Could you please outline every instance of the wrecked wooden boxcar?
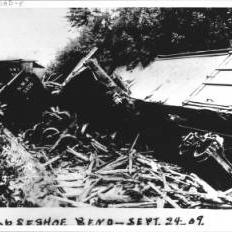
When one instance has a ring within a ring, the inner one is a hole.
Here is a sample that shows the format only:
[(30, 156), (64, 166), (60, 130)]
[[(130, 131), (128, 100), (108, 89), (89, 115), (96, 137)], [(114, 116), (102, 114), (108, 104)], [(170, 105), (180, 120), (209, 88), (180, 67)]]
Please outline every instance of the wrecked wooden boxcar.
[[(46, 88), (46, 83), (42, 83), (36, 75), (27, 70), (21, 71), (3, 85), (0, 92), (1, 102), (8, 105), (4, 115), (3, 120), (8, 127), (22, 129), (35, 121), (48, 106), (58, 106), (66, 110), (77, 113), (80, 120), (85, 122), (100, 132), (116, 133), (116, 143), (122, 143), (131, 142), (136, 135), (140, 134), (139, 142), (140, 146), (149, 147), (154, 151), (155, 156), (163, 160), (180, 163), (187, 168), (198, 171), (201, 176), (218, 188), (224, 188), (232, 185), (231, 168), (231, 155), (229, 151), (225, 151), (224, 147), (231, 143), (232, 132), (231, 125), (231, 117), (229, 112), (219, 112), (216, 108), (194, 107), (169, 102), (159, 98), (162, 94), (172, 101), (181, 95), (180, 87), (186, 96), (191, 93), (190, 88), (194, 88), (203, 82), (207, 72), (219, 62), (230, 55), (227, 50), (219, 51), (203, 52), (192, 54), (177, 55), (159, 58), (154, 63), (155, 73), (150, 76), (148, 71), (153, 67), (141, 71), (140, 78), (132, 73), (135, 85), (130, 88), (131, 95), (125, 83), (120, 77), (125, 80), (125, 72), (110, 76), (98, 65), (97, 61), (90, 59), (96, 48), (90, 54), (79, 63), (62, 84), (57, 83), (55, 88)], [(182, 87), (187, 81), (192, 83), (194, 76), (199, 80), (193, 85)], [(204, 72), (200, 74), (198, 66), (202, 65)], [(215, 175), (210, 172), (217, 168)], [(184, 75), (185, 80), (177, 80)], [(160, 83), (165, 77), (170, 79)], [(169, 72), (165, 71), (166, 67), (170, 68)], [(135, 94), (143, 94), (143, 98)], [(209, 61), (211, 67), (206, 67)], [(193, 77), (190, 68), (194, 70)], [(157, 62), (161, 65), (156, 68)], [(151, 94), (147, 89), (152, 90)], [(164, 93), (160, 92), (164, 88)], [(177, 65), (178, 61), (181, 66)]]
[[(125, 80), (129, 80), (132, 84), (130, 89), (134, 98), (147, 102), (151, 108), (160, 108), (160, 112), (170, 116), (171, 120), (175, 121), (179, 128), (182, 128), (185, 135), (191, 132), (202, 134), (206, 134), (212, 132), (216, 133), (223, 137), (225, 147), (228, 147), (231, 142), (232, 127), (231, 108), (231, 102), (230, 98), (231, 92), (231, 49), (222, 49), (218, 50), (206, 51), (158, 56), (156, 60), (145, 69), (137, 68), (131, 72), (124, 69), (117, 70)], [(202, 165), (202, 171), (210, 180), (211, 173), (204, 167), (208, 161), (201, 164), (197, 164), (198, 168)], [(231, 161), (231, 154), (230, 149), (226, 149), (227, 158)], [(157, 106), (157, 102), (165, 103), (161, 106)], [(226, 172), (231, 174), (231, 167)], [(190, 160), (191, 166), (195, 163)]]
[(39, 78), (36, 74), (41, 73), (44, 67), (32, 60), (23, 60), (5, 60), (0, 61), (0, 86), (1, 84), (0, 93), (0, 101), (2, 105), (6, 104), (7, 106), (4, 111), (4, 117), (2, 120), (11, 128), (18, 127), (22, 128), (28, 124), (33, 124), (36, 119), (40, 116), (43, 109), (47, 106), (46, 102), (48, 101), (47, 97), (47, 93)]

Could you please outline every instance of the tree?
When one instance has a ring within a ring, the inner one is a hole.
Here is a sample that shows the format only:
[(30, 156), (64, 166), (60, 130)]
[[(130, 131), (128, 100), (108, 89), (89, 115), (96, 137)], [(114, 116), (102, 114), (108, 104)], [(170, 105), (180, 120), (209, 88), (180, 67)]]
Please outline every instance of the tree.
[(140, 63), (143, 67), (147, 65), (159, 54), (166, 54), (191, 51), (224, 48), (229, 47), (229, 41), (232, 36), (232, 10), (223, 8), (218, 9), (214, 8), (126, 8), (108, 9), (102, 10), (94, 8), (73, 8), (68, 11), (67, 18), (70, 23), (71, 27), (76, 28), (78, 32), (77, 38), (69, 43), (66, 48), (58, 53), (57, 60), (53, 67), (58, 73), (62, 72), (66, 75), (83, 55), (89, 52), (92, 47), (96, 46), (100, 49), (96, 55), (101, 65), (111, 74), (117, 67), (126, 66), (131, 69)]
[(225, 48), (229, 46), (229, 41), (231, 38), (232, 26), (231, 21), (232, 17), (230, 9), (220, 8), (221, 9), (215, 8), (189, 8), (167, 9), (161, 9), (160, 19), (159, 19), (162, 26), (160, 31), (161, 39), (159, 45), (159, 53), (168, 53), (188, 51), (193, 51), (213, 49)]

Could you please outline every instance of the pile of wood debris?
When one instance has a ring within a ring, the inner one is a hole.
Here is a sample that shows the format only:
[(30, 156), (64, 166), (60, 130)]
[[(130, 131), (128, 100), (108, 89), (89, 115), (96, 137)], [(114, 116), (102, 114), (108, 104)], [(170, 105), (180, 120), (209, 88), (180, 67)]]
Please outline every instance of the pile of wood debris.
[[(139, 133), (131, 144), (126, 144), (122, 147), (118, 147), (114, 141), (116, 134), (103, 135), (93, 131), (85, 124), (79, 124), (76, 115), (72, 115), (68, 112), (53, 107), (51, 110), (44, 112), (42, 120), (31, 129), (26, 131), (22, 136), (31, 143), (26, 145), (30, 153), (31, 159), (34, 163), (30, 168), (30, 173), (23, 172), (25, 178), (29, 178), (29, 184), (19, 176), (16, 180), (20, 180), (23, 185), (32, 186), (31, 188), (22, 187), (24, 194), (24, 198), (38, 206), (44, 206), (44, 204), (53, 206), (74, 207), (116, 207), (131, 208), (129, 207), (142, 208), (149, 207), (158, 208), (232, 208), (232, 198), (230, 189), (225, 192), (217, 191), (196, 175), (192, 173), (188, 173), (176, 165), (166, 163), (154, 159), (154, 152), (149, 150), (141, 151), (138, 144)], [(24, 166), (17, 162), (18, 165), (25, 168), (29, 165)], [(15, 162), (11, 166), (16, 166)]]
[[(87, 57), (80, 61), (63, 83), (59, 83), (49, 78), (41, 82), (34, 75), (23, 72), (19, 73), (0, 90), (0, 102), (8, 105), (1, 118), (4, 125), (16, 134), (21, 131), (17, 138), (2, 126), (0, 131), (1, 151), (1, 162), (0, 197), (2, 206), (29, 206), (94, 207), (177, 208), (232, 208), (232, 190), (222, 191), (216, 190), (196, 175), (175, 165), (159, 161), (153, 157), (180, 157), (179, 152), (190, 161), (191, 165), (197, 162), (212, 160), (219, 168), (213, 178), (220, 172), (230, 177), (226, 187), (232, 186), (232, 166), (223, 147), (223, 138), (213, 133), (209, 133), (212, 127), (210, 119), (214, 118), (218, 127), (214, 132), (220, 132), (220, 128), (224, 129), (231, 125), (231, 121), (226, 121), (215, 113), (209, 112), (190, 111), (181, 107), (171, 107), (156, 103), (146, 103), (129, 97), (129, 91), (118, 76), (109, 76), (99, 65), (96, 60), (88, 60), (96, 50), (95, 48)], [(208, 130), (203, 135), (193, 131), (193, 126)], [(201, 125), (196, 125), (200, 118), (203, 118)], [(27, 126), (33, 124), (29, 130)], [(210, 166), (211, 170), (216, 166)]]

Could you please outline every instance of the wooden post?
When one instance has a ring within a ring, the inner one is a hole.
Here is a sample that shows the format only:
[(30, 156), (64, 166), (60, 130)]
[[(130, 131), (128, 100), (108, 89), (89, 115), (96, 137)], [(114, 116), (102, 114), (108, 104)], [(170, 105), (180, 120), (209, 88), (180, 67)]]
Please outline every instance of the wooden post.
[(65, 81), (64, 81), (62, 85), (63, 87), (69, 82), (76, 76), (77, 76), (80, 71), (82, 71), (82, 69), (86, 61), (92, 57), (98, 49), (99, 48), (94, 47), (88, 54), (87, 56), (80, 60), (73, 70), (72, 71), (68, 76)]

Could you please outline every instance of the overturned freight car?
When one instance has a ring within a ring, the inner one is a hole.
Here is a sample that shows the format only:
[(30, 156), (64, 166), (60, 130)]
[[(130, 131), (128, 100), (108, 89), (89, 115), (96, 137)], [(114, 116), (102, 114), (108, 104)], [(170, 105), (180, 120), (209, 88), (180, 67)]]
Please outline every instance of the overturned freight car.
[[(221, 49), (219, 50), (203, 51), (197, 52), (158, 56), (154, 62), (144, 69), (138, 67), (132, 71), (128, 71), (122, 68), (117, 71), (125, 80), (129, 80), (131, 84), (132, 97), (147, 102), (151, 108), (160, 108), (160, 112), (165, 112), (166, 115), (169, 115), (171, 120), (175, 121), (179, 128), (181, 128), (187, 133), (190, 131), (198, 134), (206, 134), (210, 131), (221, 135), (224, 139), (225, 146), (228, 147), (231, 142), (232, 125), (231, 112), (231, 98), (232, 62), (231, 49)], [(230, 149), (226, 149), (228, 159), (231, 159)], [(230, 163), (226, 172), (231, 173)], [(162, 106), (157, 106), (158, 102), (163, 102)], [(204, 152), (200, 152), (203, 158), (204, 158)], [(206, 176), (208, 171), (205, 170), (204, 176)], [(194, 166), (192, 160), (190, 165)], [(208, 174), (210, 179), (210, 172)], [(204, 164), (202, 169), (204, 170)]]

